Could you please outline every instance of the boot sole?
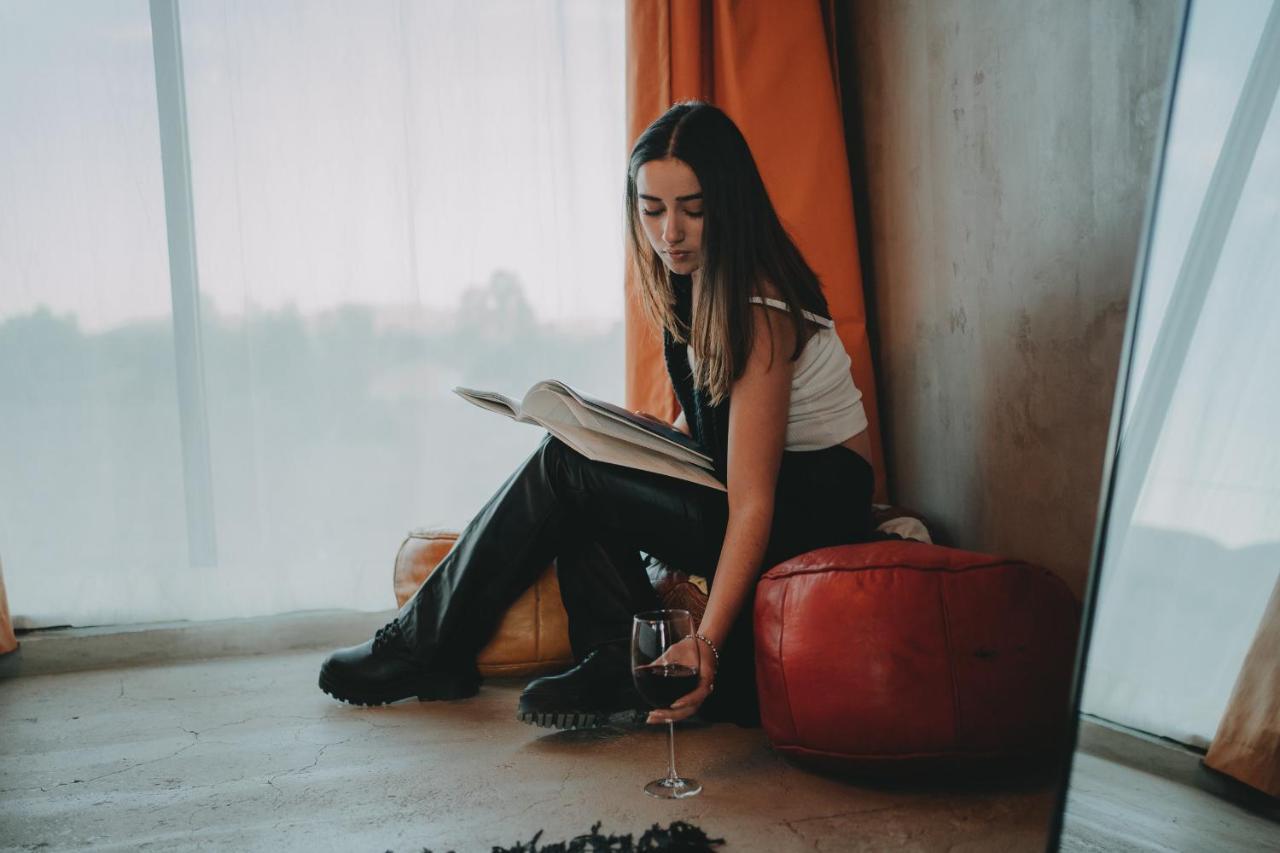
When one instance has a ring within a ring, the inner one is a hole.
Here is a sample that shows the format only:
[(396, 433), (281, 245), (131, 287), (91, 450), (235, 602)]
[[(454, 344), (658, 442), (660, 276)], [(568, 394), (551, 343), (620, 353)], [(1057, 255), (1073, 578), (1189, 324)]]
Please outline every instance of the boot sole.
[(596, 711), (539, 712), (529, 711), (518, 711), (516, 716), (519, 721), (543, 728), (552, 728), (560, 730), (594, 728), (610, 725), (633, 725), (641, 723), (647, 717), (647, 712), (630, 709), (612, 712)]
[(336, 700), (352, 705), (372, 707), (388, 704), (405, 699), (415, 697), (420, 701), (454, 700), (468, 698), (478, 694), (480, 682), (447, 681), (419, 683), (411, 685), (405, 685), (398, 689), (389, 689), (375, 693), (344, 691), (338, 687), (321, 672), (318, 683), (321, 690)]

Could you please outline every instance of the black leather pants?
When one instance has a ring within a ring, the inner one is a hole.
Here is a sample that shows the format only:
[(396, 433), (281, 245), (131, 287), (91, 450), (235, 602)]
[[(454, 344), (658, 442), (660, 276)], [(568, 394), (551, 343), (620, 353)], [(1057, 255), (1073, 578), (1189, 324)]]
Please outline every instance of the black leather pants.
[[(580, 661), (596, 645), (629, 639), (633, 613), (660, 607), (639, 552), (645, 552), (676, 569), (708, 577), (712, 584), (728, 517), (726, 493), (668, 477), (589, 460), (549, 435), (464, 528), (454, 547), (396, 616), (410, 646), (425, 666), (472, 659), (489, 638), (506, 609), (555, 558), (573, 652)], [(870, 502), (874, 479), (869, 465), (856, 453), (840, 446), (818, 451), (784, 453), (778, 481), (773, 528), (763, 569), (815, 547), (866, 540), (871, 534)], [(703, 707), (704, 717), (753, 723), (756, 715), (750, 599), (724, 645), (716, 691)]]

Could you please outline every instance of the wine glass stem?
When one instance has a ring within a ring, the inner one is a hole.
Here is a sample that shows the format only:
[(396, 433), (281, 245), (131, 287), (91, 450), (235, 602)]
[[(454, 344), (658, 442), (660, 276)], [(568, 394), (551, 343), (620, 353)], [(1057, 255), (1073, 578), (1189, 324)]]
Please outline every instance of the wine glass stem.
[(668, 720), (669, 746), (669, 763), (667, 779), (670, 781), (674, 781), (678, 779), (675, 767), (674, 738), (674, 723)]

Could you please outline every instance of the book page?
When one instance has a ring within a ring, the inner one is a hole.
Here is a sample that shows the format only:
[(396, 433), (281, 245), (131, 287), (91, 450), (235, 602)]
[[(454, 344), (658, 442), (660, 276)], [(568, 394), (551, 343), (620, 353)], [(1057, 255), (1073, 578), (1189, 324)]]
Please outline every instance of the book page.
[(665, 451), (657, 452), (591, 429), (580, 425), (556, 424), (547, 428), (550, 432), (589, 459), (672, 477), (723, 491), (728, 490), (711, 472), (695, 465), (667, 456)]
[[(453, 391), (473, 404), (522, 422), (541, 426), (568, 446), (589, 459), (672, 477), (723, 491), (727, 488), (713, 475), (711, 459), (705, 454), (657, 436), (648, 424), (632, 426), (609, 413), (598, 410), (558, 381), (536, 383), (519, 405), (502, 394), (458, 387)], [(684, 437), (693, 448), (698, 446)]]
[(525, 396), (524, 405), (526, 411), (540, 420), (573, 418), (573, 421), (589, 429), (708, 470), (713, 470), (713, 464), (709, 456), (697, 449), (696, 444), (672, 428), (687, 444), (672, 441), (654, 431), (659, 427), (629, 412), (625, 423), (611, 412), (598, 409), (599, 404), (574, 392), (562, 383), (551, 381), (538, 384)]
[(601, 416), (623, 424), (629, 424), (637, 430), (667, 443), (684, 449), (710, 463), (712, 459), (694, 439), (670, 425), (655, 423), (615, 404), (588, 396), (557, 380), (551, 380), (538, 384), (555, 388), (573, 398), (577, 403)]
[(474, 405), (524, 423), (537, 423), (524, 414), (520, 405), (506, 396), (496, 392), (484, 391), (459, 387), (454, 387), (453, 392)]

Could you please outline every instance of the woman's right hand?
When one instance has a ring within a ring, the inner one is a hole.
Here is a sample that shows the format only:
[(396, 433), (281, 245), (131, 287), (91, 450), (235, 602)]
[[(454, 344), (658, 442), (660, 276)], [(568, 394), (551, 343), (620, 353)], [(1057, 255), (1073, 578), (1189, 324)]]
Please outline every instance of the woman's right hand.
[(695, 714), (714, 689), (716, 674), (716, 663), (714, 655), (705, 644), (694, 637), (686, 637), (670, 647), (655, 664), (671, 664), (676, 663), (697, 667), (699, 674), (699, 684), (693, 691), (677, 699), (669, 709), (654, 709), (646, 718), (646, 723), (653, 724), (681, 721)]

